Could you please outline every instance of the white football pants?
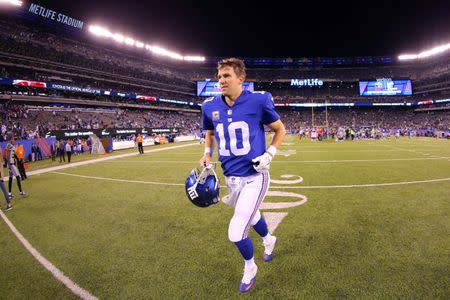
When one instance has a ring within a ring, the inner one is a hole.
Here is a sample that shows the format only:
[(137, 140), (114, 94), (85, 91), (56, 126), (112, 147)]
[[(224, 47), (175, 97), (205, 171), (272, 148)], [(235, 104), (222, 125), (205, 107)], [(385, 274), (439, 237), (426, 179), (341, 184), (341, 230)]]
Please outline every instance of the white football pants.
[(238, 242), (248, 237), (250, 227), (256, 224), (261, 217), (261, 214), (259, 208), (262, 203), (269, 188), (270, 179), (270, 175), (268, 171), (245, 177), (237, 177), (233, 176), (225, 177), (229, 193), (229, 195), (223, 198), (222, 202), (234, 208), (234, 214), (229, 225), (228, 235), (231, 242)]

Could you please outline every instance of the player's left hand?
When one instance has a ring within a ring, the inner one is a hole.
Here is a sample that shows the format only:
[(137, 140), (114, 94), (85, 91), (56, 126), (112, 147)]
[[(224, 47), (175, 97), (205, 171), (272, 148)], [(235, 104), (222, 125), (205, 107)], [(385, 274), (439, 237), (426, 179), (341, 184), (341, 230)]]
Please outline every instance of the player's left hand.
[(269, 153), (265, 152), (264, 154), (259, 156), (252, 160), (254, 169), (258, 172), (262, 172), (270, 169), (270, 165), (272, 158), (272, 157)]

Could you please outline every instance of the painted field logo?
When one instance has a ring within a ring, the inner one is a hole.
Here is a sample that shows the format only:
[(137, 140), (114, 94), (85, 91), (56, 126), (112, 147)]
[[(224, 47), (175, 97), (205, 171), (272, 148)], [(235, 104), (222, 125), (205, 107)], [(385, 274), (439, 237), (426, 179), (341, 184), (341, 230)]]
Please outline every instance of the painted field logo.
[[(262, 210), (285, 209), (302, 205), (307, 202), (307, 196), (299, 194), (290, 192), (272, 191), (268, 191), (266, 196), (279, 197), (286, 197), (293, 198), (297, 201), (289, 202), (262, 202), (260, 209)], [(287, 212), (263, 212), (264, 217), (268, 225), (269, 231), (271, 235), (282, 221), (288, 214)], [(303, 178), (297, 175), (291, 175), (288, 174), (280, 176), (282, 178), (290, 178), (297, 177), (292, 180), (279, 180), (271, 179), (271, 183), (291, 185), (299, 183), (303, 181)]]

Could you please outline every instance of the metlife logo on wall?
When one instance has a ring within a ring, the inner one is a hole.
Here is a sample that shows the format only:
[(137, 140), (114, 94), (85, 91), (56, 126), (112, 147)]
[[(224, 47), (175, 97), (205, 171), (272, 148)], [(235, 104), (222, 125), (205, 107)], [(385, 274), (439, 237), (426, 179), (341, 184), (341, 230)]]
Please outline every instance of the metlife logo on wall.
[(291, 86), (300, 87), (318, 87), (323, 86), (323, 81), (319, 79), (315, 78), (317, 79), (291, 79)]

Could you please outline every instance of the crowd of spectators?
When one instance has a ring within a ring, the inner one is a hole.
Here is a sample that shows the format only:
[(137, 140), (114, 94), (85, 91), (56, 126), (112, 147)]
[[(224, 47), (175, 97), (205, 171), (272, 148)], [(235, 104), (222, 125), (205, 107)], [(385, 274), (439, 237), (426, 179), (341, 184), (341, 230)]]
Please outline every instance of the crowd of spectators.
[(422, 129), (445, 130), (450, 130), (450, 114), (448, 110), (425, 111), (417, 111), (411, 108), (359, 108), (355, 109), (343, 108), (336, 108), (325, 111), (324, 109), (318, 110), (304, 109), (300, 110), (280, 111), (280, 115), (285, 124), (288, 131), (293, 132), (306, 128), (317, 127), (328, 127), (336, 129), (340, 127), (363, 127), (393, 129)]
[[(32, 139), (38, 137), (44, 137), (47, 132), (57, 130), (101, 129), (110, 128), (178, 128), (184, 133), (198, 132), (201, 128), (200, 112), (190, 113), (174, 111), (156, 110), (108, 109), (89, 108), (47, 107), (7, 103), (0, 104), (0, 115), (1, 135), (0, 140), (4, 139), (7, 133), (12, 131), (17, 136), (23, 139)], [(369, 127), (393, 129), (419, 129), (450, 130), (450, 114), (448, 109), (422, 111), (411, 108), (337, 108), (325, 110), (314, 109), (288, 110), (279, 107), (280, 116), (289, 132), (294, 132), (307, 128), (327, 126), (331, 128), (348, 127)]]
[[(0, 75), (6, 77), (71, 84), (76, 86), (133, 93), (156, 97), (188, 101), (201, 101), (195, 94), (195, 79), (215, 78), (216, 70), (212, 65), (192, 64), (179, 64), (162, 60), (154, 57), (142, 49), (123, 47), (104, 41), (95, 40), (83, 35), (76, 37), (63, 34), (55, 34), (47, 30), (42, 30), (14, 20), (0, 20)], [(272, 93), (276, 101), (323, 102), (327, 100), (338, 102), (360, 101), (375, 102), (399, 102), (437, 98), (441, 95), (445, 96), (450, 94), (450, 59), (445, 56), (428, 61), (408, 63), (392, 63), (380, 66), (375, 65), (351, 67), (337, 67), (247, 68), (247, 81), (255, 81), (255, 90), (264, 90)], [(363, 79), (387, 78), (408, 78), (412, 80), (415, 97), (377, 97), (363, 98), (359, 96), (357, 81)], [(319, 78), (325, 82), (322, 87), (290, 87), (286, 80), (294, 79)], [(99, 95), (83, 95), (84, 98), (94, 98), (104, 101), (117, 101), (135, 103), (134, 99), (100, 97)], [(67, 93), (59, 91), (52, 91), (55, 95), (64, 97)]]
[(53, 107), (45, 107), (13, 104), (9, 103), (0, 104), (0, 120), (1, 132), (0, 141), (5, 140), (7, 132), (12, 132), (18, 137), (22, 139), (33, 139), (39, 137), (44, 137), (49, 131), (62, 130), (96, 129), (115, 128), (178, 128), (185, 132), (194, 132), (200, 129), (199, 113), (188, 113), (173, 111), (157, 110), (159, 111), (150, 110), (106, 109)]
[(195, 87), (194, 82), (190, 80), (175, 66), (168, 66), (150, 56), (143, 50), (139, 53), (131, 53), (126, 51), (114, 50), (112, 44), (106, 47), (87, 40), (81, 41), (67, 38), (9, 22), (1, 21), (0, 32), (0, 51), (2, 55), (1, 60), (18, 65), (26, 65), (32, 69), (39, 67), (42, 71), (60, 73), (64, 71), (72, 77), (88, 77), (96, 76), (98, 80), (112, 81), (135, 84), (152, 87), (158, 90), (177, 92), (188, 95), (194, 95)]
[[(85, 36), (58, 35), (12, 20), (0, 20), (0, 77), (5, 77), (56, 83), (85, 88), (98, 89), (192, 102), (203, 102), (195, 93), (195, 79), (214, 78), (217, 70), (209, 65), (179, 64), (158, 59), (142, 49), (123, 48), (105, 41), (92, 40)], [(265, 68), (247, 68), (247, 81), (255, 81), (255, 90), (266, 90), (273, 94), (275, 102), (409, 102), (450, 97), (450, 60), (447, 56), (426, 62), (408, 63), (394, 63), (382, 66), (337, 67)], [(7, 101), (0, 105), (1, 140), (9, 130), (25, 140), (44, 136), (48, 131), (66, 129), (141, 128), (145, 127), (162, 128), (179, 128), (186, 132), (199, 131), (201, 126), (199, 111), (190, 106), (101, 95), (97, 93), (88, 93), (2, 85), (0, 89), (0, 94), (38, 96), (54, 99), (66, 99), (97, 101), (107, 105), (107, 109), (96, 109), (76, 107), (47, 107), (19, 104), (15, 101)], [(313, 119), (311, 109), (291, 110), (280, 106), (279, 111), (286, 126), (291, 132), (327, 124), (332, 128), (355, 126), (386, 128), (398, 128), (450, 130), (450, 111), (442, 109), (423, 111), (412, 108), (350, 108), (328, 109), (326, 116), (324, 110), (315, 110)], [(357, 83), (359, 79), (385, 78), (412, 78), (415, 95), (407, 97), (375, 97), (365, 98), (359, 96)], [(319, 78), (325, 82), (322, 87), (290, 87), (288, 80), (295, 79)], [(177, 111), (164, 109), (152, 110), (147, 106), (162, 106), (182, 108)], [(137, 110), (136, 104), (146, 108)]]

